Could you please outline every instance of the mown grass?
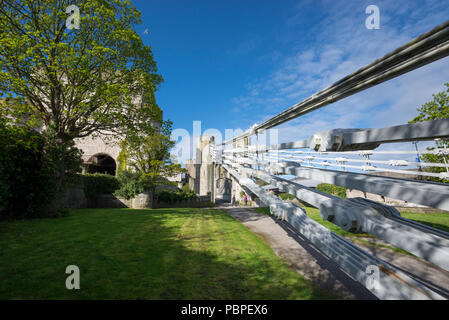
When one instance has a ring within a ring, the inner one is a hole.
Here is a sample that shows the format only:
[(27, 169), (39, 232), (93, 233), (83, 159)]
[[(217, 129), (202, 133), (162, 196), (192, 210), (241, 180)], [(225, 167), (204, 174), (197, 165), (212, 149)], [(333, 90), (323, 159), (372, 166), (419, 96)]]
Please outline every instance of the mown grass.
[(449, 214), (441, 212), (442, 213), (426, 213), (428, 214), (419, 213), (401, 212), (401, 216), (408, 219), (413, 220), (426, 225), (439, 229), (444, 231), (449, 232)]
[[(70, 216), (64, 218), (9, 222), (0, 222), (0, 299), (322, 299), (331, 298), (328, 294), (311, 285), (273, 253), (272, 249), (241, 224), (222, 211), (202, 209), (167, 209), (145, 210), (119, 209), (86, 209), (72, 211)], [(78, 265), (80, 272), (80, 290), (68, 290), (65, 286), (67, 265)]]

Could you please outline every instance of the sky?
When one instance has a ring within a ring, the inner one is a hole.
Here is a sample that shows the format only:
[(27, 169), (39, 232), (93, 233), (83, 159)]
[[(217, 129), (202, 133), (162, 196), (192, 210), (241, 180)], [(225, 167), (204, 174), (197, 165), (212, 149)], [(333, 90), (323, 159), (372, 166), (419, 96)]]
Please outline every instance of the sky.
[[(164, 112), (164, 118), (173, 121), (173, 129), (184, 129), (188, 134), (193, 135), (193, 121), (201, 121), (201, 130), (216, 129), (224, 136), (226, 129), (247, 129), (252, 125), (264, 121), (424, 33), (449, 19), (449, 1), (435, 0), (356, 1), (352, 0), (276, 0), (226, 0), (193, 1), (177, 0), (134, 0), (133, 4), (142, 12), (143, 23), (136, 28), (145, 43), (152, 47), (159, 72), (165, 79), (156, 94), (157, 102)], [(434, 63), (279, 126), (278, 136), (279, 142), (292, 141), (307, 138), (315, 132), (337, 128), (377, 128), (406, 123), (417, 115), (416, 109), (426, 102), (432, 100), (432, 94), (444, 90), (444, 83), (449, 82), (449, 57)], [(365, 12), (368, 5), (377, 5), (380, 11), (380, 29), (366, 29), (365, 21), (369, 15)]]

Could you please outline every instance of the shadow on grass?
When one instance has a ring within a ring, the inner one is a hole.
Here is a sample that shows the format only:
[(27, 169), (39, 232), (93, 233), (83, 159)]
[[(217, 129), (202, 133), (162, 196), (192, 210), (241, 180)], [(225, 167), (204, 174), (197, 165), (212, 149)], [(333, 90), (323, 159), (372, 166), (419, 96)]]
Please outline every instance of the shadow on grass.
[[(285, 265), (254, 235), (226, 214), (216, 210), (186, 209), (166, 209), (144, 210), (120, 209), (83, 209), (73, 211), (70, 217), (55, 219), (47, 219), (0, 224), (0, 299), (317, 299), (330, 298), (323, 291), (312, 286)], [(67, 290), (65, 286), (66, 277), (65, 268), (71, 264), (79, 266), (81, 290)]]

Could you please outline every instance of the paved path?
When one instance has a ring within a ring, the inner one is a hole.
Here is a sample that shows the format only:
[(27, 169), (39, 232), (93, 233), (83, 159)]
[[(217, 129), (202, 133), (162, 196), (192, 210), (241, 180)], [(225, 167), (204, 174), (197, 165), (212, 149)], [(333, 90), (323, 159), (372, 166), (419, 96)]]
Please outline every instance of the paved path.
[(253, 232), (263, 237), (277, 255), (284, 259), (290, 266), (305, 278), (314, 284), (332, 293), (337, 297), (341, 299), (378, 299), (360, 284), (347, 275), (336, 263), (330, 260), (314, 247), (312, 243), (286, 223), (278, 220), (269, 216), (260, 214), (244, 208), (218, 207), (220, 209), (225, 210), (233, 217), (241, 222)]

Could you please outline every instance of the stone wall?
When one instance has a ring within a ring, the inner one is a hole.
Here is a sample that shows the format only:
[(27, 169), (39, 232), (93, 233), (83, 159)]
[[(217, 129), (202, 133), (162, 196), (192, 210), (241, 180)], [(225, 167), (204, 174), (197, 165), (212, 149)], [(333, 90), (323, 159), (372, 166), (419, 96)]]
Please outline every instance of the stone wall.
[(94, 137), (90, 136), (85, 138), (79, 139), (75, 139), (76, 147), (82, 150), (83, 154), (82, 158), (84, 162), (88, 161), (92, 156), (99, 154), (105, 154), (111, 156), (117, 164), (117, 159), (119, 155), (120, 151), (118, 144), (118, 139), (109, 138), (103, 137)]
[[(82, 188), (80, 187), (75, 187), (68, 190), (63, 200), (64, 206), (71, 209), (88, 208), (121, 208), (144, 209), (152, 207), (152, 197), (150, 192), (146, 192), (138, 195), (136, 197), (129, 200), (111, 195), (101, 195), (93, 199), (87, 199)], [(171, 203), (157, 203), (156, 208), (181, 208), (186, 207), (190, 208), (203, 207), (208, 207), (213, 206), (210, 200), (210, 195), (198, 197), (196, 200), (190, 200)]]

